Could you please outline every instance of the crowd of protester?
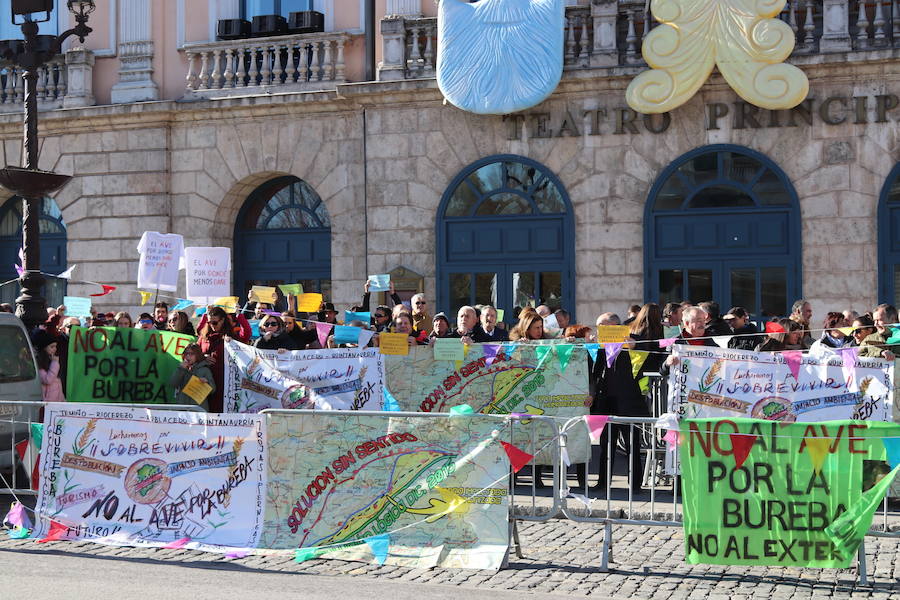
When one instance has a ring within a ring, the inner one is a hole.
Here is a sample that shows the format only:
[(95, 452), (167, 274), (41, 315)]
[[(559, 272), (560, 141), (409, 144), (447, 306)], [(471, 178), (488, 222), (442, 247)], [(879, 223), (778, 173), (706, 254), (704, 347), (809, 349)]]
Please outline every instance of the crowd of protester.
[[(612, 312), (600, 314), (595, 326), (627, 324), (626, 348), (651, 351), (637, 375), (626, 352), (622, 352), (608, 365), (602, 346), (590, 364), (591, 414), (650, 417), (646, 395), (638, 383), (642, 374), (664, 371), (673, 361), (657, 343), (666, 336), (666, 327), (679, 327), (674, 343), (762, 351), (805, 350), (817, 356), (836, 352), (839, 348), (859, 346), (859, 356), (893, 358), (900, 345), (889, 326), (898, 322), (897, 308), (884, 303), (862, 316), (851, 310), (829, 312), (816, 324), (809, 302), (801, 299), (793, 304), (790, 315), (757, 327), (746, 308), (735, 306), (722, 315), (716, 302), (631, 305), (625, 322)], [(334, 304), (325, 301), (318, 313), (276, 312), (270, 305), (249, 303), (232, 314), (219, 306), (209, 306), (195, 328), (185, 311), (170, 311), (166, 302), (157, 302), (150, 313), (141, 313), (135, 321), (128, 312), (94, 313), (89, 320), (66, 316), (66, 307), (49, 308), (47, 321), (31, 333), (45, 401), (63, 401), (66, 378), (66, 355), (72, 326), (156, 329), (198, 336), (184, 351), (182, 363), (172, 376), (173, 402), (183, 402), (187, 399), (182, 390), (192, 375), (208, 383), (213, 389), (203, 407), (213, 412), (222, 411), (225, 341), (229, 338), (263, 349), (286, 351), (323, 348), (315, 323), (341, 324)], [(462, 306), (457, 312), (454, 326), (445, 312), (430, 313), (425, 294), (414, 294), (407, 305), (391, 287), (388, 296), (394, 306), (377, 305), (373, 311), (367, 282), (361, 304), (349, 308), (353, 313), (371, 313), (370, 323), (354, 319), (345, 324), (372, 330), (369, 346), (379, 346), (379, 333), (405, 333), (411, 346), (428, 345), (441, 338), (456, 338), (467, 344), (486, 342), (529, 342), (555, 338), (587, 342), (596, 341), (596, 328), (570, 322), (570, 313), (544, 305), (517, 309), (516, 323), (509, 328), (498, 317), (497, 309), (490, 305)], [(632, 473), (640, 473), (640, 438), (629, 434), (628, 426), (609, 425), (601, 438), (597, 488), (606, 485), (606, 435), (630, 450)], [(582, 487), (587, 487), (587, 469), (583, 465), (577, 472)], [(336, 347), (333, 334), (324, 339), (324, 347)], [(542, 488), (539, 467), (535, 467), (535, 483)], [(640, 490), (640, 479), (631, 478), (633, 490)], [(0, 305), (0, 310), (12, 312), (10, 305)], [(258, 326), (258, 335), (254, 335), (254, 320)]]

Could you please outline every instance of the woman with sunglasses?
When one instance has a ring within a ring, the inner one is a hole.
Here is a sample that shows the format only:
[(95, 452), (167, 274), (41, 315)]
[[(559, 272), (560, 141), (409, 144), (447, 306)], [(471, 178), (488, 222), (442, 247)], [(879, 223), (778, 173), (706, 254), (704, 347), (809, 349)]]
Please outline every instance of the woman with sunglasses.
[(259, 349), (280, 350), (280, 351), (295, 350), (299, 349), (295, 341), (287, 332), (281, 317), (272, 315), (265, 315), (259, 325), (261, 336), (254, 342), (254, 346)]
[[(390, 308), (379, 305), (376, 310), (372, 315), (373, 321), (377, 331), (383, 331), (389, 326), (392, 317)], [(362, 299), (361, 312), (370, 312), (370, 304), (371, 294), (369, 290), (370, 284), (368, 279), (364, 285), (364, 294)], [(392, 280), (389, 285), (389, 295), (394, 305), (401, 305), (403, 300), (396, 294)], [(377, 315), (375, 313), (383, 312), (386, 316), (379, 322)]]
[(169, 312), (167, 319), (167, 330), (175, 332), (194, 336), (196, 333), (194, 328), (185, 312), (180, 311)]
[(868, 314), (857, 317), (852, 323), (853, 330), (852, 335), (852, 346), (860, 346), (863, 340), (877, 331), (873, 319)]
[(212, 371), (215, 382), (215, 391), (208, 399), (210, 412), (221, 413), (224, 407), (223, 402), (225, 349), (224, 345), (226, 340), (232, 337), (234, 330), (233, 322), (227, 313), (220, 306), (211, 306), (207, 312), (207, 322), (200, 325), (198, 342)]

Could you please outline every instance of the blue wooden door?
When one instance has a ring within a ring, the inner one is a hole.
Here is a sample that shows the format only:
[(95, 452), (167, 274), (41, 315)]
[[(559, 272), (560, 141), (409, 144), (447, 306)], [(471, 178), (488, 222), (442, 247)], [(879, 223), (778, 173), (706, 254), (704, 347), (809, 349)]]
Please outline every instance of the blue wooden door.
[(452, 315), (464, 304), (491, 304), (504, 311), (506, 322), (515, 322), (516, 308), (545, 302), (553, 308), (564, 307), (574, 314), (574, 237), (570, 204), (561, 183), (549, 170), (528, 158), (506, 155), (483, 159), (464, 169), (453, 181), (444, 194), (436, 226), (437, 252), (437, 305)]
[(692, 151), (669, 166), (653, 186), (648, 204), (645, 231), (646, 272), (645, 291), (647, 301), (668, 302), (716, 300), (724, 311), (733, 306), (742, 306), (756, 317), (769, 317), (788, 314), (790, 305), (800, 294), (800, 227), (796, 196), (786, 177), (770, 160), (748, 149), (731, 146), (713, 146)]
[[(42, 201), (39, 225), (40, 231), (41, 271), (50, 274), (59, 274), (67, 269), (67, 240), (66, 229), (59, 208), (52, 199), (46, 198)], [(14, 265), (19, 263), (18, 252), (22, 245), (22, 220), (21, 201), (16, 196), (6, 202), (0, 209), (0, 284), (18, 277)], [(42, 293), (49, 307), (61, 305), (67, 289), (67, 280), (47, 277)], [(21, 291), (17, 282), (0, 287), (0, 302), (12, 304)]]
[(900, 162), (891, 171), (882, 190), (878, 212), (879, 284), (879, 302), (899, 305), (898, 292), (900, 292)]

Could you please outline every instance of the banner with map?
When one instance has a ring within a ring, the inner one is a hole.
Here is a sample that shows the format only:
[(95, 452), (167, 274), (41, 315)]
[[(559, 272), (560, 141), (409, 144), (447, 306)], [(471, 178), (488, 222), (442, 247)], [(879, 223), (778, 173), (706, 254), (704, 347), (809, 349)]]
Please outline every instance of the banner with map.
[(508, 439), (508, 426), (500, 419), (481, 416), (418, 418), (362, 415), (355, 413), (330, 414), (315, 412), (271, 415), (268, 427), (269, 453), (269, 479), (261, 546), (274, 549), (297, 549), (298, 558), (330, 557), (426, 568), (434, 566), (488, 569), (499, 569), (508, 549), (508, 489), (509, 463), (499, 439)]
[[(512, 343), (499, 344), (476, 344), (469, 346), (464, 361), (435, 360), (432, 348), (425, 346), (412, 347), (408, 356), (386, 356), (386, 386), (397, 400), (400, 410), (415, 412), (445, 412), (457, 405), (468, 404), (479, 414), (503, 414), (518, 413), (570, 418), (588, 414), (591, 402), (587, 353), (583, 346), (563, 343), (548, 343), (541, 345)], [(519, 429), (514, 441), (528, 451), (541, 450), (534, 461), (538, 464), (551, 464), (549, 452), (557, 432), (550, 426), (537, 428), (535, 447), (531, 446), (531, 430)], [(587, 429), (576, 428), (568, 437), (568, 452), (572, 462), (585, 462), (589, 446)]]
[(804, 353), (795, 367), (797, 372), (795, 376), (783, 353), (754, 352), (706, 347), (675, 345), (672, 353), (679, 358), (679, 364), (671, 369), (669, 377), (669, 410), (684, 418), (745, 417), (786, 422), (812, 422), (849, 419), (875, 421), (891, 421), (894, 393), (894, 365), (884, 359), (855, 357), (855, 364), (847, 364), (839, 357), (817, 357)]
[(849, 568), (890, 483), (900, 469), (900, 425), (880, 422), (832, 421), (817, 423), (775, 423), (751, 418), (682, 420), (680, 452), (683, 481), (685, 555), (687, 563)]
[(266, 490), (266, 450), (262, 416), (252, 415), (229, 415), (55, 403), (46, 405), (40, 469), (40, 486), (35, 512), (40, 516), (31, 537), (91, 541), (113, 545), (162, 546), (172, 544), (191, 549), (222, 551), (219, 547), (255, 548), (260, 538)]
[(377, 349), (367, 348), (326, 349), (282, 352), (275, 350), (261, 350), (232, 340), (225, 343), (226, 353), (224, 395), (224, 412), (255, 413), (267, 408), (339, 410), (381, 410), (383, 397), (384, 361)]

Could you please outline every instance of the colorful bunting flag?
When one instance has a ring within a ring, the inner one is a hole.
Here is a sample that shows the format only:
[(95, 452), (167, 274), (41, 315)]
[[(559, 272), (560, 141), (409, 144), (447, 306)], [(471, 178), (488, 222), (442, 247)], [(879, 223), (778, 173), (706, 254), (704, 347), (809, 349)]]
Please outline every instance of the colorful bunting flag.
[(775, 321), (768, 321), (765, 326), (765, 333), (785, 333), (785, 328)]
[(514, 445), (504, 441), (500, 441), (507, 455), (514, 472), (517, 473), (533, 459), (534, 455), (525, 452)]
[(632, 375), (636, 378), (639, 373), (641, 368), (649, 355), (649, 351), (630, 350), (629, 355), (632, 366)]
[(844, 559), (849, 561), (857, 552), (872, 523), (873, 514), (884, 498), (886, 493), (894, 479), (900, 471), (900, 467), (894, 467), (892, 471), (863, 493), (858, 501), (850, 506), (846, 511), (835, 518), (824, 530), (831, 539), (834, 546), (833, 551)]
[(732, 336), (728, 335), (721, 336), (715, 336), (711, 339), (720, 347), (723, 348), (727, 348)]
[(165, 549), (178, 549), (182, 548), (186, 545), (191, 541), (191, 537), (184, 537), (177, 540), (171, 542), (162, 547)]
[(67, 279), (71, 279), (72, 276), (75, 269), (77, 265), (73, 265), (61, 273), (57, 276), (58, 278)]
[(667, 445), (667, 452), (674, 452), (678, 445), (680, 440), (680, 435), (678, 429), (669, 429), (663, 438)]
[(297, 563), (301, 563), (319, 556), (320, 552), (317, 547), (309, 547), (305, 548), (299, 548), (295, 549), (295, 553), (294, 560)]
[(383, 385), (383, 411), (390, 412), (400, 412), (400, 408), (398, 402), (386, 385)]
[(17, 273), (17, 275), (20, 279), (24, 274), (24, 270), (19, 264), (15, 264), (13, 265)]
[(485, 358), (485, 362), (487, 366), (491, 365), (495, 362), (497, 355), (500, 350), (501, 346), (497, 344), (483, 344), (483, 354)]
[(735, 463), (735, 469), (739, 469), (743, 464), (748, 456), (758, 436), (754, 435), (745, 435), (734, 433), (728, 434), (731, 441)]
[(51, 520), (50, 527), (47, 536), (36, 542), (39, 543), (45, 543), (53, 541), (57, 541), (65, 538), (68, 530), (67, 526), (55, 520)]
[(318, 339), (321, 348), (327, 348), (327, 339), (330, 332), (333, 326), (329, 323), (315, 322), (315, 326), (317, 331)]
[(624, 344), (622, 343), (611, 343), (613, 342), (604, 344), (604, 348), (606, 356), (606, 360), (608, 368), (611, 368), (622, 349)]
[(600, 346), (599, 343), (587, 343), (584, 347), (589, 354), (592, 360), (596, 361)]
[(30, 530), (26, 528), (20, 527), (16, 527), (16, 528), (8, 530), (8, 537), (11, 539), (26, 539), (30, 534)]
[(827, 457), (831, 440), (827, 438), (805, 438), (805, 445), (814, 469), (815, 473), (819, 474)]
[(571, 356), (574, 350), (575, 346), (571, 344), (560, 344), (555, 347), (558, 360), (560, 366), (561, 372), (565, 372), (566, 368), (570, 361)]
[(185, 310), (194, 304), (191, 300), (178, 298), (176, 305), (170, 310), (175, 311), (181, 311)]
[(360, 348), (364, 348), (368, 346), (372, 338), (376, 332), (368, 329), (361, 329), (359, 333), (358, 341), (358, 345)]
[(892, 469), (900, 466), (900, 438), (881, 438), (887, 454), (887, 461)]
[(205, 307), (197, 307), (194, 312), (195, 317), (199, 317), (207, 313), (207, 308)]
[(95, 294), (88, 295), (92, 297), (97, 297), (104, 296), (109, 294), (116, 289), (116, 286), (113, 286), (105, 284), (99, 284), (102, 288), (103, 292)]
[(842, 327), (837, 329), (842, 332), (845, 336), (851, 336), (855, 330), (855, 328), (851, 326), (849, 327)]
[(139, 291), (139, 292), (141, 299), (141, 306), (142, 306), (146, 305), (148, 301), (149, 301), (153, 294), (150, 292), (143, 291)]
[(232, 551), (225, 554), (225, 558), (234, 559), (238, 559), (243, 558), (249, 555), (249, 551)]
[(584, 418), (588, 428), (590, 437), (593, 442), (598, 442), (609, 419), (609, 415), (585, 415)]
[(24, 505), (20, 502), (16, 501), (11, 506), (10, 510), (4, 518), (2, 523), (8, 523), (17, 528), (21, 528), (30, 529), (32, 525), (30, 520), (25, 511)]
[(552, 352), (554, 346), (547, 344), (543, 345), (539, 345), (535, 346), (535, 354), (537, 358), (537, 364), (536, 368), (541, 368), (548, 355)]
[(799, 372), (803, 356), (803, 352), (799, 350), (788, 350), (781, 352), (795, 380), (799, 382)]
[(380, 565), (384, 564), (388, 556), (390, 539), (388, 533), (384, 533), (379, 535), (369, 537), (364, 540), (372, 552), (376, 563)]
[(470, 415), (474, 414), (473, 408), (468, 404), (459, 404), (461, 405), (454, 406), (449, 409), (449, 414), (453, 416), (459, 416)]
[(660, 348), (667, 348), (674, 344), (677, 340), (677, 337), (672, 337), (668, 338), (660, 339), (658, 342)]

